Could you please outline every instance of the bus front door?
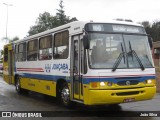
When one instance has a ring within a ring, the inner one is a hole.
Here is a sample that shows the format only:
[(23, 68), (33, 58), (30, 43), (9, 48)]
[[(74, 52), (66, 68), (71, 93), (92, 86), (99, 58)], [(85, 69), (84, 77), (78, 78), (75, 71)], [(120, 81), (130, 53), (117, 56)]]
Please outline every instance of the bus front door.
[(82, 76), (80, 72), (81, 67), (80, 67), (81, 65), (80, 56), (81, 58), (80, 53), (80, 37), (82, 36), (78, 35), (76, 36), (74, 36), (72, 40), (73, 40), (72, 42), (71, 57), (72, 55), (71, 60), (71, 73), (72, 71), (71, 75), (72, 77), (71, 82), (72, 80), (71, 84), (72, 98), (75, 100), (81, 100), (83, 99), (83, 95), (81, 94), (83, 84), (82, 86)]

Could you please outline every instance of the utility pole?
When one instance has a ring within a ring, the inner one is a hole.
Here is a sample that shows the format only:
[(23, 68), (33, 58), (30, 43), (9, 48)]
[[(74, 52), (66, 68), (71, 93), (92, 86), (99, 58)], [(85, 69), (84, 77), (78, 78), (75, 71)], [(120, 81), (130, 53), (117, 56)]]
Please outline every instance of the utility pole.
[(2, 3), (7, 6), (7, 13), (6, 26), (6, 42), (7, 44), (8, 34), (7, 36), (8, 24), (8, 7), (11, 6), (12, 6), (12, 4)]

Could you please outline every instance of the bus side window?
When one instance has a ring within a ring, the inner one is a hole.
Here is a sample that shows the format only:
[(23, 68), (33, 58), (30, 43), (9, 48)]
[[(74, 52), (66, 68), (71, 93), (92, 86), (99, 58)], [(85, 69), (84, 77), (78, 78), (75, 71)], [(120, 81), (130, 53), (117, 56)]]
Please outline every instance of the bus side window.
[(54, 49), (53, 53), (54, 59), (64, 59), (68, 58), (69, 48), (69, 32), (67, 31), (62, 31), (64, 32), (57, 33), (55, 34), (54, 41)]
[(26, 43), (24, 42), (25, 43), (20, 43), (18, 46), (18, 61), (26, 61)]
[(50, 35), (48, 36), (47, 36), (40, 38), (39, 43), (39, 48), (40, 46), (39, 51), (39, 60), (48, 60), (52, 59), (52, 36)]
[(28, 42), (27, 51), (27, 60), (30, 61), (36, 61), (37, 60), (38, 48), (38, 40), (36, 39), (37, 40), (33, 40)]

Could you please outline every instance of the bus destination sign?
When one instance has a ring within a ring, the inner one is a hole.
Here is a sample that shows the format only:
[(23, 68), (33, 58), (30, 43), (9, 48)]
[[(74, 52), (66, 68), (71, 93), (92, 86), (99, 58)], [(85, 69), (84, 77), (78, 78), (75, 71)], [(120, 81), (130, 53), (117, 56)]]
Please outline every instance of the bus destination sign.
[(91, 24), (86, 24), (85, 29), (86, 31), (93, 32), (107, 32), (111, 33), (111, 32), (115, 33), (113, 32), (122, 33), (131, 33), (146, 34), (146, 33), (143, 27), (139, 26), (126, 25), (120, 24), (107, 24), (103, 23), (105, 24), (101, 23), (102, 24), (98, 23), (93, 23), (95, 24), (89, 23)]
[(112, 25), (114, 33), (115, 32), (122, 32), (135, 33), (139, 33), (140, 32), (138, 27), (131, 26), (121, 25)]

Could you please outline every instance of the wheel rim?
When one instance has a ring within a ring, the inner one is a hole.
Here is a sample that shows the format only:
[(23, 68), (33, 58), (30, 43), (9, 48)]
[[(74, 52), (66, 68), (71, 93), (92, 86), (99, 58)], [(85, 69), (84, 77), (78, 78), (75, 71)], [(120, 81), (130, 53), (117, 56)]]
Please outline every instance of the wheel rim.
[(61, 92), (61, 96), (62, 100), (64, 103), (68, 103), (70, 99), (69, 89), (66, 87), (64, 87)]

